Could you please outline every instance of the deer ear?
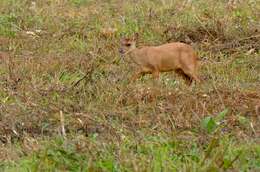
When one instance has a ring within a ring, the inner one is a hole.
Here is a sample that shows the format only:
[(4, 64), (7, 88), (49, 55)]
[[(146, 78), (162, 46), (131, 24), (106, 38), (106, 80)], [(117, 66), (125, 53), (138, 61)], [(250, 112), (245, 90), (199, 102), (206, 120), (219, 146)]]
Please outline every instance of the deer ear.
[(137, 41), (139, 37), (139, 33), (136, 32), (134, 35), (133, 40)]

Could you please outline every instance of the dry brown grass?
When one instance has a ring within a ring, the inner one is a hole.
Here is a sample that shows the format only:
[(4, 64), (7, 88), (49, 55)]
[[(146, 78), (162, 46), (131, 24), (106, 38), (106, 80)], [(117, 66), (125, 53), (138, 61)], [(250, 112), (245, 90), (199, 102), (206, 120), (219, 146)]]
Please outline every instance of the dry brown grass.
[[(167, 166), (166, 171), (179, 169), (195, 171), (212, 167), (238, 169), (257, 169), (259, 160), (259, 147), (255, 146), (259, 142), (260, 132), (259, 114), (255, 111), (260, 99), (259, 23), (259, 7), (246, 1), (239, 3), (232, 9), (226, 10), (226, 3), (211, 1), (198, 1), (179, 9), (180, 1), (164, 5), (163, 1), (90, 1), (85, 4), (81, 1), (37, 1), (35, 10), (30, 1), (20, 2), (5, 0), (0, 2), (0, 22), (4, 23), (0, 28), (0, 150), (2, 160), (9, 163), (15, 160), (19, 165), (19, 160), (29, 157), (34, 153), (47, 158), (48, 142), (52, 142), (53, 151), (62, 147), (56, 139), (61, 135), (60, 127), (60, 110), (64, 115), (64, 124), (67, 137), (66, 144), (75, 146), (75, 154), (70, 155), (79, 161), (87, 155), (88, 169), (112, 170), (104, 164), (110, 164), (119, 171), (139, 171), (143, 170), (157, 171), (163, 169), (165, 162), (176, 162), (176, 166)], [(118, 46), (120, 37), (130, 35), (135, 32), (139, 32), (141, 36), (140, 45), (153, 45), (173, 41), (182, 41), (193, 45), (199, 53), (202, 64), (200, 74), (203, 79), (202, 84), (188, 88), (177, 75), (171, 73), (163, 74), (158, 82), (154, 82), (150, 76), (146, 76), (134, 83), (128, 83), (132, 73), (131, 64), (119, 59)], [(201, 127), (201, 121), (208, 116), (215, 117), (225, 109), (229, 110), (216, 131), (210, 134)], [(211, 149), (217, 154), (207, 152), (215, 138), (220, 143)], [(39, 163), (41, 167), (45, 165), (53, 169), (62, 169), (59, 167)], [(243, 154), (236, 159), (236, 149), (242, 150)], [(224, 157), (233, 163), (223, 165)], [(175, 160), (164, 158), (177, 156)], [(71, 150), (67, 146), (63, 153)], [(252, 159), (250, 163), (245, 161), (246, 158)], [(79, 165), (72, 159), (71, 164)]]

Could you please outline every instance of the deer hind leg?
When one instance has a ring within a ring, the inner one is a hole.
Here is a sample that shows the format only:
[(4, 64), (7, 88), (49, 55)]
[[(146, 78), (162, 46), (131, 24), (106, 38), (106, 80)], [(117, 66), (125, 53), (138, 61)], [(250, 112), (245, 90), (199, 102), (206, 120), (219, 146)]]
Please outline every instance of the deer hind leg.
[(159, 71), (158, 70), (154, 70), (152, 73), (154, 79), (158, 80), (159, 78)]
[(192, 82), (192, 78), (188, 75), (185, 73), (184, 72), (182, 69), (178, 69), (174, 71), (185, 80), (185, 82), (187, 85), (191, 85)]
[(196, 68), (186, 68), (182, 69), (185, 75), (187, 75), (190, 79), (190, 85), (192, 82), (193, 81), (197, 82), (195, 83), (200, 83), (200, 80), (197, 74)]

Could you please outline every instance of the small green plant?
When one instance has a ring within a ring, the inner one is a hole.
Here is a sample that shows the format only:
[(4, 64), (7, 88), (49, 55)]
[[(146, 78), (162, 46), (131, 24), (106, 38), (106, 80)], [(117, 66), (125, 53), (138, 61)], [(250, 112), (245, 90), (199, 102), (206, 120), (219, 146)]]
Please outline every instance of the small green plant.
[(215, 117), (213, 117), (209, 116), (204, 118), (201, 122), (201, 127), (209, 133), (213, 133), (221, 124), (222, 120), (224, 120), (224, 118), (228, 112), (228, 109), (226, 109), (221, 112)]
[(0, 36), (3, 35), (1, 36), (13, 37), (15, 36), (18, 29), (16, 28), (18, 28), (16, 24), (17, 18), (14, 14), (10, 14), (8, 15), (0, 15)]

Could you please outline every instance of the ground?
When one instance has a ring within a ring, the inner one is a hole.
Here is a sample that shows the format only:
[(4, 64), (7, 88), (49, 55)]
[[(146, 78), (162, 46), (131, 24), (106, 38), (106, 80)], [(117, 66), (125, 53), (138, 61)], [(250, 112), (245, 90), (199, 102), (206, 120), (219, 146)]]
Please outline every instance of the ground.
[[(260, 42), (260, 4), (251, 0), (240, 1), (232, 5), (226, 1), (202, 0), (184, 2), (179, 0), (127, 0), (40, 0), (34, 1), (0, 0), (0, 161), (0, 171), (207, 171), (260, 171), (260, 118), (258, 113), (260, 104), (260, 60), (259, 56)], [(121, 37), (131, 37), (135, 32), (139, 33), (138, 46), (157, 45), (169, 42), (179, 41), (192, 45), (198, 54), (201, 65), (199, 74), (203, 82), (190, 87), (177, 75), (171, 72), (161, 74), (157, 82), (149, 74), (134, 82), (129, 81), (134, 71), (134, 65), (118, 53)]]

